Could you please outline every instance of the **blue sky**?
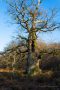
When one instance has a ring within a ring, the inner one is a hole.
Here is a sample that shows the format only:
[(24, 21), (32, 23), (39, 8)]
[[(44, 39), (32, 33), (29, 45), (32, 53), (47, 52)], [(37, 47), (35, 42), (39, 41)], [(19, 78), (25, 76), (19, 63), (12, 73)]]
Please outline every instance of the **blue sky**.
[[(12, 36), (15, 36), (17, 29), (18, 28), (14, 25), (10, 25), (12, 24), (8, 23), (10, 18), (10, 15), (9, 17), (6, 11), (7, 9), (6, 3), (4, 1), (6, 0), (0, 0), (0, 51), (2, 51), (7, 44), (12, 40)], [(53, 33), (49, 33), (43, 34), (44, 33), (40, 34), (40, 36), (39, 37), (43, 40), (49, 43), (52, 42), (60, 42), (60, 31), (56, 30), (58, 31), (54, 31)], [(46, 9), (50, 8), (55, 7), (60, 10), (60, 0), (44, 0), (43, 4), (44, 8), (48, 8)], [(60, 18), (60, 11), (59, 14), (57, 18), (58, 21)]]

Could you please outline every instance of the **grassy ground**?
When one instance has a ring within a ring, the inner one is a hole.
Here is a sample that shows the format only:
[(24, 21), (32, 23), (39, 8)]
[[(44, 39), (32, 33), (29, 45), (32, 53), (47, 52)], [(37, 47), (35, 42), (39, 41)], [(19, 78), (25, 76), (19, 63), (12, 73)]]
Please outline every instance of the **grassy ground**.
[(0, 76), (0, 90), (60, 90), (60, 86), (59, 88), (60, 84), (60, 77), (58, 78), (53, 76), (53, 77), (48, 78), (41, 75), (41, 76), (28, 77), (24, 76), (24, 77), (20, 75), (21, 74), (14, 72), (16, 73), (11, 72), (10, 70), (10, 73), (8, 69), (8, 71), (4, 70), (3, 72), (1, 69)]

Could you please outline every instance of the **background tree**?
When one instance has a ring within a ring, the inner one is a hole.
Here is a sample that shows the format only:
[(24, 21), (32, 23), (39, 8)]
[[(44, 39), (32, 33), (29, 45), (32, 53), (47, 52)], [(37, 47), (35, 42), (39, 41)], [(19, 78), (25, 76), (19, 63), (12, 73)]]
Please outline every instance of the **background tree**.
[(8, 2), (8, 11), (15, 23), (19, 25), (19, 27), (21, 27), (20, 31), (23, 30), (23, 35), (24, 33), (26, 36), (25, 37), (20, 35), (20, 38), (22, 38), (26, 40), (27, 42), (28, 55), (27, 60), (27, 69), (26, 70), (28, 74), (29, 70), (29, 67), (33, 60), (33, 64), (34, 63), (36, 59), (35, 54), (36, 41), (37, 37), (37, 33), (46, 32), (50, 31), (54, 31), (56, 29), (60, 27), (60, 23), (59, 23), (54, 20), (55, 18), (55, 16), (56, 12), (54, 8), (50, 13), (45, 12), (47, 11), (45, 10), (43, 11), (40, 6), (40, 5), (42, 2), (42, 0), (41, 1), (40, 3), (40, 0), (38, 4), (38, 1), (34, 0), (17, 0), (19, 1), (15, 0), (10, 0), (12, 1), (7, 0)]

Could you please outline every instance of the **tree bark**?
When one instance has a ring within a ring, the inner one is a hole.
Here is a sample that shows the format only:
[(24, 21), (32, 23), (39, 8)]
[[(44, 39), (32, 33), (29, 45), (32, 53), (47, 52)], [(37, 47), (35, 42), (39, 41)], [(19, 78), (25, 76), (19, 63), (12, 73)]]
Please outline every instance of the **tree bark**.
[(32, 54), (31, 49), (31, 35), (29, 33), (28, 40), (28, 49), (27, 60), (26, 71), (27, 75), (29, 73), (30, 63), (32, 59), (31, 52)]
[(33, 22), (32, 23), (32, 27), (29, 33), (28, 42), (28, 54), (27, 63), (26, 67), (27, 65), (26, 72), (29, 73), (30, 72), (30, 68), (33, 63), (34, 65), (34, 63), (36, 60), (35, 50), (36, 46), (36, 36), (35, 25), (34, 20), (35, 22), (35, 17), (32, 17)]

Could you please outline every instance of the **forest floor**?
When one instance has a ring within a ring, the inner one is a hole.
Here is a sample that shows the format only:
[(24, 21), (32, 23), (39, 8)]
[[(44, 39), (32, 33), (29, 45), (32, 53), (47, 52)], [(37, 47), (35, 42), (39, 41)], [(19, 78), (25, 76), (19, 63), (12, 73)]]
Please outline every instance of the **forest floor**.
[[(40, 76), (38, 77), (34, 76), (36, 77), (27, 77), (25, 76), (23, 77), (18, 74), (10, 72), (7, 71), (6, 73), (4, 69), (4, 73), (3, 70), (1, 70), (0, 75), (0, 90), (60, 90), (60, 83), (58, 82), (57, 82), (56, 78), (48, 78)], [(57, 79), (58, 79), (58, 78), (57, 77)], [(60, 81), (60, 78), (59, 79)]]

